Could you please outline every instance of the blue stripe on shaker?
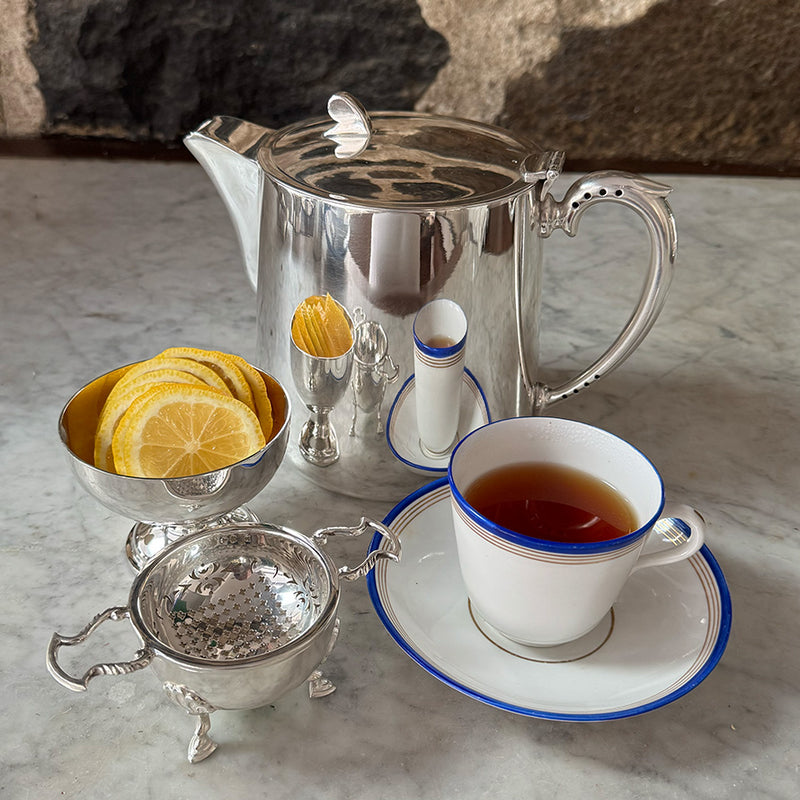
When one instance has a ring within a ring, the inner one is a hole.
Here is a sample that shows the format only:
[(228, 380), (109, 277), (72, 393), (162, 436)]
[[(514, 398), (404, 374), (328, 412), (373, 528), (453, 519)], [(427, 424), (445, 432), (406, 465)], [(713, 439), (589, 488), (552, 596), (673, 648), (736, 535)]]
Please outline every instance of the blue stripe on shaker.
[(466, 341), (466, 333), (460, 341), (453, 345), (448, 347), (432, 347), (424, 343), (414, 332), (413, 337), (415, 345), (421, 352), (433, 358), (440, 359), (457, 354), (464, 348)]

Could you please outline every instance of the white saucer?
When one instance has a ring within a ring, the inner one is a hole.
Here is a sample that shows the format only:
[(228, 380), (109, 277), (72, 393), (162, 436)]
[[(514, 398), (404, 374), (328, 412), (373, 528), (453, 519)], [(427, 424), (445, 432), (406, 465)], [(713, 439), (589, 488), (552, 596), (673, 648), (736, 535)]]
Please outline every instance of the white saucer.
[[(437, 458), (424, 453), (421, 448), (417, 426), (417, 417), (415, 395), (415, 379), (413, 373), (405, 382), (394, 399), (386, 422), (386, 436), (389, 447), (394, 456), (413, 470), (430, 477), (446, 474), (449, 462), (450, 453)], [(485, 396), (480, 385), (470, 371), (465, 368), (462, 384), (460, 415), (457, 436), (458, 441), (475, 429), (489, 422), (491, 418)]]
[[(731, 625), (730, 597), (723, 574), (707, 546), (685, 562), (643, 570), (631, 576), (615, 606), (597, 628), (579, 641), (552, 648), (531, 648), (512, 643), (473, 614), (460, 576), (453, 533), (447, 479), (439, 479), (408, 496), (385, 519), (400, 536), (403, 550), (399, 564), (381, 559), (367, 578), (371, 600), (383, 624), (402, 649), (423, 668), (448, 685), (476, 699), (505, 710), (534, 717), (572, 721), (597, 721), (634, 716), (670, 703), (696, 687), (716, 666), (726, 647)], [(382, 539), (377, 534), (370, 549), (381, 547)]]

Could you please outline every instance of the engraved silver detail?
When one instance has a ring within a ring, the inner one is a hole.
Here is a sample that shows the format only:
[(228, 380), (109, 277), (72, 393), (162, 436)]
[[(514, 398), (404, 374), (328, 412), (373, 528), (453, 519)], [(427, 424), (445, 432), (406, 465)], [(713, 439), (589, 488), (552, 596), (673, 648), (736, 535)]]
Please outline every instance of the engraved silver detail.
[(202, 698), (186, 686), (165, 681), (163, 688), (169, 699), (189, 714), (197, 717), (195, 732), (190, 740), (187, 755), (190, 763), (197, 763), (205, 759), (215, 751), (218, 745), (210, 736), (210, 716), (216, 709)]
[(52, 677), (64, 687), (73, 691), (86, 691), (89, 681), (100, 675), (113, 676), (129, 674), (147, 667), (155, 656), (148, 647), (136, 651), (132, 660), (123, 662), (105, 662), (96, 664), (89, 668), (80, 679), (68, 674), (58, 663), (57, 655), (61, 646), (73, 646), (83, 643), (101, 623), (107, 620), (118, 621), (128, 619), (130, 615), (129, 609), (122, 607), (112, 607), (98, 614), (75, 636), (64, 636), (58, 633), (53, 634), (49, 643), (46, 658), (47, 667)]
[(634, 210), (646, 224), (651, 246), (649, 264), (640, 298), (633, 313), (616, 339), (600, 357), (580, 374), (556, 387), (539, 384), (532, 387), (531, 402), (533, 413), (542, 413), (547, 406), (577, 394), (613, 369), (630, 355), (646, 336), (662, 309), (671, 281), (674, 263), (677, 253), (677, 232), (672, 211), (665, 198), (672, 191), (669, 186), (638, 175), (614, 171), (590, 173), (573, 183), (560, 202), (548, 195), (536, 208), (535, 217), (541, 236), (547, 237), (556, 229), (560, 229), (570, 236), (576, 236), (579, 222), (586, 210), (599, 202), (615, 202)]
[(355, 436), (359, 409), (367, 415), (376, 414), (376, 435), (383, 433), (382, 405), (387, 384), (395, 384), (399, 375), (399, 369), (388, 352), (388, 338), (384, 329), (379, 322), (367, 319), (362, 309), (358, 307), (352, 312), (355, 326), (354, 337), (354, 365), (351, 383), (353, 394), (353, 412), (349, 436)]
[(354, 526), (342, 526), (326, 527), (315, 532), (312, 536), (312, 540), (322, 546), (325, 545), (329, 536), (343, 535), (349, 537), (357, 537), (369, 530), (374, 529), (384, 537), (388, 543), (386, 549), (373, 549), (357, 567), (342, 566), (338, 572), (339, 577), (345, 580), (352, 581), (364, 576), (372, 569), (377, 561), (385, 558), (391, 561), (398, 562), (401, 556), (401, 544), (399, 539), (392, 529), (384, 524), (368, 517), (362, 517), (359, 523)]

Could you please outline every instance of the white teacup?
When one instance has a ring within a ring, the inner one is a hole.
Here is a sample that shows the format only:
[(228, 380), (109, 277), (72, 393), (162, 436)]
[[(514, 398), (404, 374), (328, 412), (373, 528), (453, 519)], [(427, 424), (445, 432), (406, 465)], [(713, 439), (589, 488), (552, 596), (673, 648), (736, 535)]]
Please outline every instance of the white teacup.
[[(699, 514), (687, 506), (665, 507), (663, 481), (652, 463), (636, 448), (610, 433), (580, 422), (548, 417), (522, 417), (497, 421), (479, 428), (460, 441), (452, 454), (448, 473), (459, 564), (471, 604), (480, 617), (505, 636), (523, 645), (552, 646), (578, 639), (599, 624), (614, 603), (631, 573), (642, 568), (678, 562), (693, 555), (703, 544), (704, 524)], [(498, 468), (531, 463), (555, 464), (583, 472), (611, 486), (630, 508), (636, 525), (634, 531), (605, 541), (573, 542), (534, 538), (511, 530), (488, 519), (469, 504), (464, 496), (477, 479)], [(649, 533), (663, 518), (680, 518), (692, 532), (680, 544), (641, 555)]]
[(418, 431), (423, 452), (432, 457), (446, 457), (456, 440), (460, 411), (467, 331), (467, 320), (462, 308), (452, 300), (441, 298), (428, 303), (417, 313), (413, 326), (415, 378), (415, 397)]

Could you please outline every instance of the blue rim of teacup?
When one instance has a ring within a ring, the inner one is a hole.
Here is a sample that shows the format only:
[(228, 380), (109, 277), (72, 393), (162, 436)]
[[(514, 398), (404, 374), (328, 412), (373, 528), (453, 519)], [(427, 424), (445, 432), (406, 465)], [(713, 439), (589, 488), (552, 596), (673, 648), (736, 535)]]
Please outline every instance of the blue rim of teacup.
[[(451, 494), (462, 511), (471, 519), (490, 533), (502, 539), (525, 548), (550, 552), (580, 554), (611, 552), (628, 546), (647, 534), (659, 518), (665, 504), (665, 493), (663, 479), (651, 460), (638, 449), (628, 442), (612, 433), (585, 423), (553, 417), (512, 417), (491, 422), (472, 431), (458, 442), (451, 455), (447, 471), (447, 476)], [(458, 451), (469, 438), (490, 426), (530, 419), (554, 419), (558, 421), (599, 431), (633, 449), (653, 470), (658, 480), (660, 489), (660, 498), (657, 510), (653, 516), (634, 531), (618, 538), (596, 542), (567, 543), (541, 539), (521, 534), (495, 523), (471, 507), (455, 484), (452, 473), (452, 465)]]
[(470, 323), (465, 319), (465, 331), (463, 337), (453, 345), (446, 347), (432, 347), (424, 343), (416, 334), (416, 327), (417, 319), (422, 310), (428, 305), (439, 300), (446, 300), (456, 305), (455, 301), (449, 300), (449, 298), (438, 298), (427, 303), (416, 313), (412, 327), (412, 334), (415, 345), (422, 353), (436, 358), (441, 359), (454, 355), (464, 348)]

